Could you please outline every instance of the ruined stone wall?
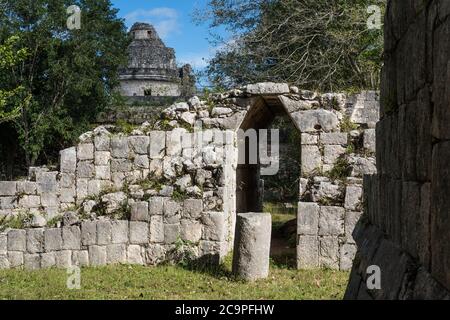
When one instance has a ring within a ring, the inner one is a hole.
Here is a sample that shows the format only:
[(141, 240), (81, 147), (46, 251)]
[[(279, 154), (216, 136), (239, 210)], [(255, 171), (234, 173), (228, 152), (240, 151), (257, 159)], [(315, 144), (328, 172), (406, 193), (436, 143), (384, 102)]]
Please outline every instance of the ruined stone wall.
[[(377, 143), (377, 160), (378, 174), (365, 178), (365, 213), (354, 233), (358, 249), (346, 295), (346, 299), (450, 299), (450, 291), (450, 199), (448, 195), (450, 188), (450, 149), (449, 110), (450, 96), (448, 91), (450, 51), (450, 6), (447, 0), (432, 0), (428, 1), (388, 1), (385, 23), (385, 66), (383, 72), (381, 99), (382, 118), (376, 127)], [(373, 290), (367, 288), (367, 266), (377, 265), (381, 272), (381, 288)]]
[(147, 93), (151, 93), (151, 96), (160, 96), (177, 97), (181, 95), (180, 83), (174, 82), (155, 81), (149, 80), (140, 80), (134, 79), (132, 80), (122, 80), (120, 90), (121, 95), (126, 96), (146, 96), (146, 90), (152, 90)]

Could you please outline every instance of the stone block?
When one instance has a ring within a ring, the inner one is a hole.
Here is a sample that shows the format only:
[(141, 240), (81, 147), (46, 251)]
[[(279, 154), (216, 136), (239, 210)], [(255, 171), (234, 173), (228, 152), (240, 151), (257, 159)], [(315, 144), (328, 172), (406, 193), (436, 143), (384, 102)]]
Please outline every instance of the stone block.
[(120, 158), (127, 159), (129, 156), (129, 152), (128, 141), (127, 137), (121, 136), (115, 136), (111, 138), (111, 156), (114, 158)]
[(298, 202), (297, 226), (297, 235), (317, 235), (318, 231), (319, 217), (320, 210), (318, 204), (312, 203)]
[(15, 182), (4, 181), (0, 181), (0, 196), (13, 196), (16, 194), (17, 190), (17, 183)]
[(304, 176), (313, 173), (316, 169), (321, 169), (322, 165), (322, 158), (321, 153), (318, 146), (312, 145), (304, 145), (301, 149), (301, 172), (302, 176)]
[(58, 251), (62, 249), (62, 233), (61, 228), (50, 228), (45, 230), (44, 234), (45, 248), (46, 252), (54, 251)]
[(111, 264), (126, 263), (127, 259), (127, 246), (124, 244), (112, 244), (107, 246), (106, 245), (107, 260), (107, 264)]
[(58, 173), (59, 172), (40, 172), (36, 174), (37, 190), (38, 194), (47, 193), (54, 193), (58, 192), (58, 185), (56, 177), (57, 177)]
[(150, 167), (150, 163), (149, 159), (147, 155), (137, 155), (134, 159), (134, 167), (138, 169), (149, 169)]
[(150, 221), (150, 227), (149, 225), (150, 231), (150, 242), (155, 243), (163, 243), (165, 239), (164, 236), (164, 224), (163, 217), (158, 215), (153, 215), (155, 216), (151, 216)]
[(87, 179), (77, 179), (77, 184), (76, 188), (77, 192), (77, 199), (78, 203), (79, 203), (89, 195), (88, 190), (88, 184), (89, 180)]
[(182, 148), (182, 137), (185, 133), (186, 135), (186, 130), (181, 128), (176, 128), (171, 131), (167, 132), (166, 141), (166, 154), (173, 157), (176, 156), (181, 156)]
[(200, 199), (185, 199), (183, 205), (183, 209), (182, 216), (185, 218), (197, 219), (201, 217), (203, 210), (203, 201)]
[(79, 227), (77, 226), (69, 226), (67, 227), (63, 227), (62, 229), (63, 247), (61, 247), (65, 250), (80, 250), (81, 248), (81, 232)]
[(351, 270), (353, 262), (353, 260), (356, 254), (357, 249), (355, 244), (346, 243), (341, 245), (340, 250), (339, 269), (344, 271)]
[(180, 235), (182, 240), (188, 241), (194, 243), (195, 243), (199, 242), (202, 237), (202, 224), (196, 221), (186, 220), (181, 220), (181, 224)]
[(133, 244), (147, 244), (149, 241), (149, 224), (145, 222), (141, 222), (131, 221), (130, 224), (130, 243)]
[(149, 135), (150, 137), (149, 155), (151, 159), (163, 159), (165, 155), (166, 141), (166, 133), (163, 131), (151, 131)]
[(108, 151), (99, 151), (95, 152), (95, 159), (94, 164), (97, 166), (108, 166), (110, 163), (111, 157), (111, 153)]
[(204, 213), (201, 220), (204, 225), (202, 238), (203, 240), (220, 241), (224, 241), (226, 232), (226, 223), (225, 214), (222, 212), (208, 212)]
[(159, 197), (151, 197), (149, 201), (149, 214), (152, 215), (163, 215), (164, 213), (164, 204), (165, 198)]
[(7, 255), (0, 254), (0, 270), (9, 269), (10, 269), (10, 263), (9, 263)]
[(319, 135), (315, 134), (303, 133), (301, 135), (301, 144), (304, 145), (317, 145), (319, 141)]
[(61, 188), (60, 193), (59, 201), (62, 203), (74, 203), (75, 201), (76, 193), (76, 189), (74, 185), (73, 187), (69, 188)]
[(48, 253), (42, 253), (41, 256), (41, 268), (44, 269), (51, 268), (56, 266), (56, 257), (55, 252), (50, 252)]
[(80, 161), (89, 160), (94, 160), (94, 145), (92, 144), (79, 144), (77, 150), (77, 156)]
[(339, 121), (337, 116), (333, 112), (326, 110), (306, 110), (292, 113), (291, 115), (297, 128), (303, 133), (316, 132), (329, 132), (337, 130), (339, 127)]
[(61, 151), (60, 154), (60, 169), (61, 173), (69, 173), (73, 174), (76, 172), (77, 156), (77, 151), (75, 147), (73, 147)]
[(105, 220), (101, 221), (97, 221), (97, 244), (100, 245), (108, 245), (112, 243), (112, 225), (110, 221), (106, 221)]
[(36, 194), (37, 188), (36, 182), (24, 181), (20, 181), (18, 182), (17, 183), (17, 192), (20, 194), (32, 195)]
[(297, 269), (316, 269), (319, 265), (319, 242), (317, 236), (310, 236), (308, 235), (304, 236), (300, 235), (298, 238), (297, 251)]
[(374, 129), (366, 129), (365, 131), (364, 129), (363, 140), (363, 147), (367, 150), (374, 153), (376, 152), (376, 130)]
[(344, 204), (345, 209), (353, 211), (358, 211), (362, 210), (362, 200), (363, 192), (362, 187), (354, 186), (347, 186), (346, 190), (345, 201), (345, 206)]
[(26, 231), (24, 230), (10, 230), (8, 233), (8, 239), (7, 243), (8, 251), (18, 251), (25, 252), (26, 250)]
[(144, 263), (143, 250), (141, 246), (137, 245), (129, 245), (127, 249), (127, 263), (131, 264), (140, 265), (144, 265)]
[(147, 155), (148, 153), (150, 141), (150, 137), (148, 136), (129, 136), (128, 139), (129, 144), (134, 152), (137, 154), (143, 155)]
[(90, 179), (94, 178), (95, 174), (95, 167), (93, 163), (93, 161), (79, 161), (77, 167), (77, 177), (80, 178), (85, 178)]
[(361, 212), (346, 211), (345, 216), (345, 223), (344, 221), (345, 227), (345, 235), (348, 243), (354, 243), (353, 235), (352, 235), (354, 230), (355, 230), (356, 225), (361, 217)]
[(0, 197), (0, 209), (2, 210), (13, 209), (17, 207), (17, 197), (14, 197), (11, 196), (7, 197)]
[(40, 269), (41, 265), (41, 259), (39, 254), (24, 254), (24, 268), (27, 270), (36, 270)]
[(128, 238), (129, 228), (129, 222), (127, 221), (111, 221), (112, 239), (112, 244), (115, 244), (128, 243), (129, 237)]
[(111, 180), (111, 167), (109, 166), (95, 166), (95, 179), (104, 180)]
[(90, 266), (101, 266), (106, 265), (107, 259), (106, 248), (107, 247), (103, 246), (91, 245), (93, 246), (89, 246), (89, 260)]
[(321, 133), (320, 136), (321, 143), (327, 145), (339, 145), (346, 146), (348, 142), (348, 137), (347, 133)]
[(290, 93), (289, 85), (285, 83), (281, 83), (263, 82), (265, 83), (250, 84), (245, 87), (244, 91), (251, 94), (260, 95), (271, 95), (286, 94)]
[(41, 196), (41, 205), (44, 207), (58, 207), (60, 204), (59, 198), (57, 194), (53, 193), (42, 193)]
[(84, 246), (88, 246), (97, 244), (97, 225), (96, 227), (97, 222), (93, 221), (83, 221), (81, 225), (81, 233), (82, 245)]
[(24, 262), (24, 253), (19, 251), (9, 251), (7, 257), (8, 255), (8, 259), (10, 267), (11, 268), (19, 268), (23, 266)]
[(335, 236), (344, 235), (344, 223), (345, 209), (341, 207), (331, 207), (324, 206), (320, 207), (319, 228), (319, 236)]
[(164, 246), (159, 244), (151, 244), (146, 250), (145, 255), (145, 259), (147, 264), (150, 265), (156, 265), (164, 261), (165, 259), (166, 254), (166, 250)]
[(26, 196), (28, 195), (21, 197), (19, 200), (19, 207), (21, 207), (25, 209), (38, 208), (41, 206), (41, 197), (39, 196)]
[(164, 240), (165, 244), (172, 244), (174, 243), (179, 239), (180, 235), (180, 225), (178, 224), (165, 224), (164, 227)]
[(136, 202), (131, 205), (131, 221), (143, 221), (148, 222), (150, 217), (149, 212), (149, 206), (148, 202)]
[(94, 137), (94, 143), (96, 151), (109, 151), (110, 149), (110, 136), (108, 135), (98, 135)]
[(182, 208), (180, 203), (176, 201), (172, 200), (168, 200), (164, 202), (164, 217), (165, 223), (172, 224), (178, 223), (180, 221)]
[(132, 169), (132, 163), (127, 159), (112, 159), (111, 162), (111, 171), (112, 173), (119, 172), (130, 172)]
[(29, 229), (26, 231), (27, 237), (27, 252), (32, 254), (45, 252), (44, 251), (44, 229), (40, 228), (38, 229)]
[(0, 255), (6, 255), (8, 250), (7, 243), (7, 234), (5, 233), (0, 233)]
[(325, 145), (324, 148), (324, 162), (325, 164), (329, 164), (331, 165), (335, 163), (339, 157), (346, 153), (346, 149), (343, 147), (339, 145)]
[(55, 253), (56, 267), (59, 268), (64, 268), (64, 269), (68, 268), (72, 266), (72, 251), (68, 250), (63, 250)]
[(339, 269), (339, 242), (338, 237), (330, 236), (319, 237), (319, 266), (325, 268), (335, 269)]
[(89, 266), (89, 254), (88, 250), (78, 250), (72, 252), (72, 264), (80, 267)]

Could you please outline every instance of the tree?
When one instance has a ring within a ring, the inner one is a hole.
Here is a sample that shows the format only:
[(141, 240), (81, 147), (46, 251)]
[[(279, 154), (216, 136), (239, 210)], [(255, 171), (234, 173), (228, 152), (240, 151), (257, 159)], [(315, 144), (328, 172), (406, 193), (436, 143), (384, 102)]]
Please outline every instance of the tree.
[[(1, 86), (22, 86), (25, 95), (30, 97), (27, 107), (21, 109), (20, 117), (15, 118), (12, 125), (0, 129), (8, 130), (8, 136), (16, 136), (14, 143), (19, 146), (26, 166), (55, 161), (60, 149), (72, 143), (79, 134), (87, 129), (95, 118), (111, 101), (118, 78), (118, 70), (126, 61), (126, 49), (129, 41), (123, 21), (117, 17), (117, 10), (112, 8), (111, 1), (105, 0), (0, 0), (0, 40), (4, 41), (14, 34), (19, 35), (18, 46), (28, 48), (29, 53), (22, 63), (11, 66), (2, 80)], [(81, 29), (69, 30), (67, 26), (68, 13), (67, 8), (72, 5), (81, 7)], [(1, 145), (2, 151), (13, 147)]]
[(367, 9), (372, 5), (378, 5), (382, 14), (386, 0), (209, 0), (207, 6), (207, 15), (203, 14), (200, 21), (209, 20), (211, 29), (225, 26), (231, 36), (231, 41), (225, 42), (219, 37), (213, 38), (213, 42), (220, 48), (206, 69), (206, 74), (215, 86), (224, 87), (231, 87), (257, 81), (281, 81), (293, 83), (303, 88), (323, 91), (352, 90), (378, 88), (380, 70), (382, 65), (383, 35), (381, 28), (373, 30), (366, 26), (371, 14)]

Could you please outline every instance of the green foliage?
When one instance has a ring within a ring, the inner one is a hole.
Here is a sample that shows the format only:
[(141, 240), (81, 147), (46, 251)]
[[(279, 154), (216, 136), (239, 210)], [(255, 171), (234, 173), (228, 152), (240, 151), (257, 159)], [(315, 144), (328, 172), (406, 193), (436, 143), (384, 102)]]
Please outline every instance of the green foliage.
[[(110, 0), (33, 0), (3, 0), (0, 9), (0, 41), (3, 43), (13, 35), (18, 35), (17, 48), (27, 48), (28, 53), (21, 63), (13, 66), (4, 72), (0, 80), (0, 87), (23, 88), (21, 97), (29, 97), (26, 107), (22, 109), (21, 117), (15, 118), (13, 124), (9, 130), (12, 141), (10, 145), (1, 145), (8, 153), (16, 150), (21, 156), (15, 156), (27, 166), (43, 163), (58, 157), (58, 150), (73, 143), (79, 135), (87, 129), (99, 113), (114, 101), (114, 88), (118, 83), (118, 70), (126, 61), (126, 48), (129, 41), (123, 21), (117, 17), (117, 9), (113, 9)], [(67, 30), (68, 15), (65, 10), (71, 5), (78, 5), (81, 9), (81, 30)]]
[(188, 192), (183, 191), (178, 187), (176, 187), (173, 192), (172, 197), (172, 199), (178, 202), (182, 202), (190, 197), (189, 196), (187, 193)]
[(380, 72), (382, 66), (383, 30), (368, 30), (367, 21), (371, 14), (366, 12), (369, 5), (377, 5), (384, 11), (386, 0), (244, 0), (240, 1), (226, 0), (209, 0), (205, 8), (197, 13), (196, 19), (199, 24), (208, 21), (213, 32), (215, 28), (225, 27), (231, 34), (231, 41), (214, 34), (212, 43), (221, 48), (211, 61), (206, 73), (213, 85), (228, 88), (247, 83), (265, 81), (281, 81), (295, 84), (303, 88), (323, 91), (352, 90), (364, 88), (378, 89)]
[(20, 213), (19, 214), (12, 216), (8, 216), (0, 217), (0, 232), (2, 232), (5, 230), (9, 228), (14, 229), (23, 229), (27, 226), (28, 226), (30, 222), (32, 217), (30, 214)]
[(62, 218), (64, 218), (60, 215), (57, 216), (53, 218), (48, 221), (47, 222), (47, 227), (51, 227), (50, 228), (54, 227), (58, 227), (61, 222), (62, 222)]
[(341, 119), (340, 126), (341, 132), (351, 132), (349, 131), (355, 130), (359, 128), (357, 124), (351, 121), (350, 117), (346, 115), (345, 114), (342, 120)]
[(131, 124), (126, 121), (122, 119), (120, 119), (116, 121), (116, 125), (122, 133), (129, 134), (134, 130), (136, 129), (136, 126)]
[(349, 162), (346, 158), (345, 156), (340, 156), (336, 161), (333, 168), (327, 174), (330, 179), (337, 180), (343, 180), (351, 175), (351, 166)]

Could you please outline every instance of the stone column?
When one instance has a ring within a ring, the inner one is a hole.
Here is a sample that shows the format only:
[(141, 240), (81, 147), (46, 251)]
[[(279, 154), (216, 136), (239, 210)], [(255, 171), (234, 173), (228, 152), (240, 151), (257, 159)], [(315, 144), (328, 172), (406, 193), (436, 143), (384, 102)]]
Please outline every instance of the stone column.
[(270, 213), (242, 213), (237, 215), (233, 262), (233, 273), (238, 277), (242, 279), (252, 281), (267, 277), (269, 273), (269, 262), (271, 235), (271, 230), (272, 222)]

